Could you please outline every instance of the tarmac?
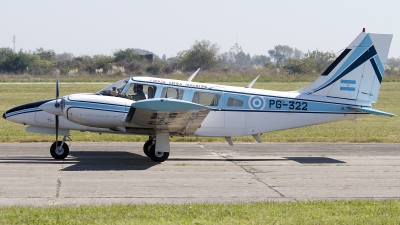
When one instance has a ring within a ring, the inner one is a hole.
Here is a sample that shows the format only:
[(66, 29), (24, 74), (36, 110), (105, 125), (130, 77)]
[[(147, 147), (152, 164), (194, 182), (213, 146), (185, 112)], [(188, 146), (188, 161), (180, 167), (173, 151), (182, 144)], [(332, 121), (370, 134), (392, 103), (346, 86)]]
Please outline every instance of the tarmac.
[(156, 203), (167, 204), (197, 203), (201, 202), (214, 203), (252, 202), (267, 201), (311, 201), (324, 200), (377, 199), (400, 199), (400, 144), (354, 143), (236, 143), (232, 147), (225, 143), (171, 143), (171, 151), (169, 159), (162, 163), (156, 163), (145, 156), (142, 150), (143, 143), (91, 143), (71, 142), (70, 147), (70, 155), (64, 160), (56, 161), (49, 154), (50, 143), (0, 143), (0, 206), (22, 205), (39, 206), (123, 203), (128, 204)]

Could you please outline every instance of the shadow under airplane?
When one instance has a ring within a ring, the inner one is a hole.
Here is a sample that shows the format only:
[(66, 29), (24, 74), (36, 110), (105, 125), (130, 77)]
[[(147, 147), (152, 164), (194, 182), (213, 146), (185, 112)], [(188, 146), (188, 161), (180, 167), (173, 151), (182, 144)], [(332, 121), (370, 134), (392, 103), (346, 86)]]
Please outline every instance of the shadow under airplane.
[(193, 158), (169, 158), (168, 161), (222, 161), (243, 162), (259, 162), (280, 161), (293, 161), (297, 162), (301, 164), (341, 164), (346, 163), (346, 162), (339, 160), (334, 159), (327, 157), (285, 157), (281, 158), (277, 158), (271, 159), (266, 158), (262, 159), (250, 159), (232, 158), (234, 159), (226, 158), (211, 159)]
[[(146, 170), (161, 163), (154, 162), (148, 157), (130, 152), (118, 151), (75, 151), (70, 153), (70, 156), (64, 160), (60, 161), (56, 161), (53, 159), (45, 157), (0, 157), (0, 164), (12, 163), (13, 164), (61, 164), (65, 165), (64, 171), (110, 171), (114, 170), (118, 171), (127, 170)], [(187, 161), (217, 161), (224, 162), (222, 161), (243, 162), (261, 162), (284, 161), (294, 161), (301, 164), (344, 164), (346, 162), (326, 157), (282, 157), (284, 158), (272, 159), (249, 159), (237, 158), (233, 159), (225, 158), (210, 159), (202, 158), (170, 158), (169, 161), (174, 161), (178, 162)]]
[[(70, 156), (75, 157), (70, 159), (73, 159), (76, 163), (63, 169), (63, 171), (106, 171), (115, 170), (119, 171), (124, 170), (145, 170), (156, 165), (161, 163), (154, 162), (148, 157), (141, 155), (129, 152), (119, 151), (75, 151), (70, 153)], [(64, 161), (68, 163), (68, 158)]]
[(75, 151), (70, 153), (69, 157), (63, 160), (57, 160), (47, 157), (24, 156), (12, 157), (0, 157), (0, 164), (47, 164), (64, 165), (63, 171), (100, 171), (123, 170), (145, 170), (160, 163), (153, 162), (149, 157), (129, 152), (119, 151)]

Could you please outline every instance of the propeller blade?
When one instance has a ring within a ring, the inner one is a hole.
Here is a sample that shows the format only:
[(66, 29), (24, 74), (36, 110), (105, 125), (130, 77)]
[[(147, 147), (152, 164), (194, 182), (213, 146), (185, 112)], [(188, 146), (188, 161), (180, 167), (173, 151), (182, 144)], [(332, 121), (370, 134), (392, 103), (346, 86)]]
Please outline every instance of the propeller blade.
[(58, 144), (58, 138), (59, 124), (59, 116), (56, 115), (55, 117), (55, 121), (56, 129), (55, 127), (56, 131), (56, 144), (57, 142), (56, 147), (59, 147), (57, 146)]
[(56, 98), (58, 101), (59, 95), (59, 83), (58, 70), (56, 73)]
[(58, 108), (59, 106), (58, 97), (59, 99), (59, 84), (58, 71), (56, 71), (56, 96), (55, 101), (56, 99), (55, 107)]
[[(59, 106), (58, 100), (59, 96), (59, 82), (58, 71), (56, 71), (56, 100), (55, 107), (58, 108)], [(55, 117), (55, 124), (56, 128), (55, 126), (56, 134), (56, 149), (58, 146), (58, 140), (59, 124), (59, 117), (57, 114)]]

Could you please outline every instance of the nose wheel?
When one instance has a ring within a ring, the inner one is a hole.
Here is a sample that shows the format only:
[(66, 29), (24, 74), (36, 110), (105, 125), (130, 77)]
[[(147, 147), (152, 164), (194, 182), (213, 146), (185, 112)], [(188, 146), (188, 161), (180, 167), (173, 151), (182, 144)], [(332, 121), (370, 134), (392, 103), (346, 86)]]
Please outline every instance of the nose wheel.
[(69, 154), (69, 147), (65, 142), (66, 136), (64, 136), (62, 140), (63, 141), (57, 141), (52, 144), (50, 148), (50, 153), (53, 158), (59, 160), (65, 159)]
[(67, 144), (62, 142), (63, 141), (58, 141), (53, 143), (50, 148), (50, 152), (51, 156), (55, 159), (61, 160), (66, 158), (68, 156), (69, 152), (69, 148)]

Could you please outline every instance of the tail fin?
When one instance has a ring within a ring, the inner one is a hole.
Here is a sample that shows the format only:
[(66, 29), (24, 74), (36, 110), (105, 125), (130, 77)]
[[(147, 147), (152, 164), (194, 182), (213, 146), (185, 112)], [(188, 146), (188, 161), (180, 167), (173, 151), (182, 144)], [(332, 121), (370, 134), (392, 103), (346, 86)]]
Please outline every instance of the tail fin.
[(392, 34), (374, 34), (362, 32), (321, 75), (316, 81), (303, 89), (299, 90), (299, 92), (308, 94), (340, 98), (373, 102), (377, 101), (379, 91), (383, 75), (392, 38)]

